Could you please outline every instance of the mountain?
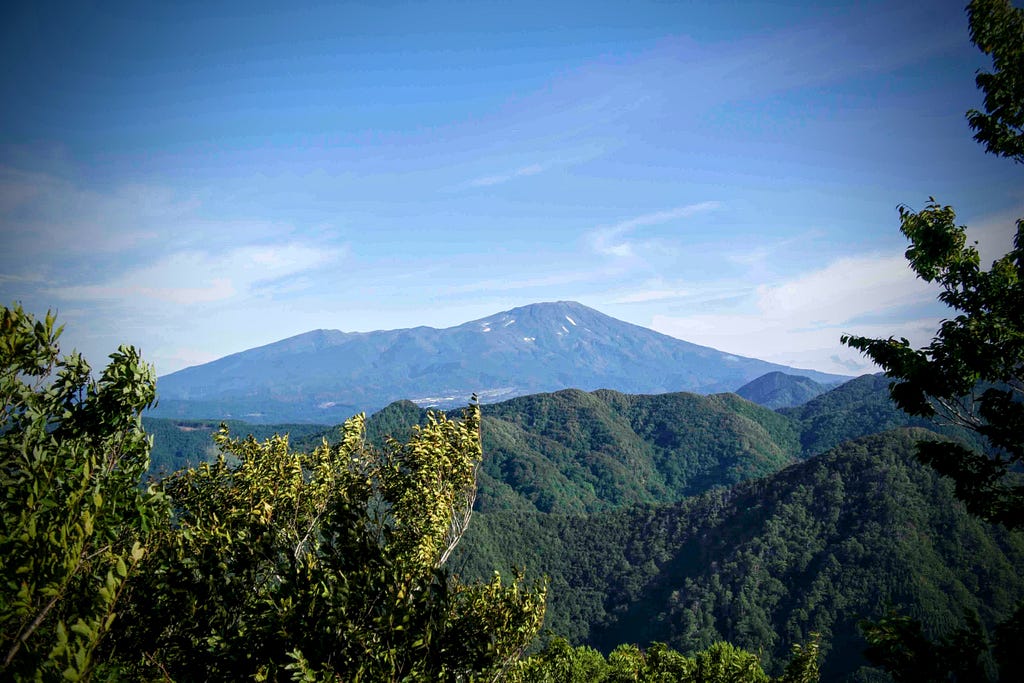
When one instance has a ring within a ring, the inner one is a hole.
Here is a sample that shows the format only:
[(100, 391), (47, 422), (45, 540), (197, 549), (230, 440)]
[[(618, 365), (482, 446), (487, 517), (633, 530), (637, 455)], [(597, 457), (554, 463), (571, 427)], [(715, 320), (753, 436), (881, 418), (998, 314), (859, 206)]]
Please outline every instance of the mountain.
[[(565, 514), (591, 513), (639, 503), (670, 503), (707, 490), (770, 474), (792, 463), (821, 453), (849, 439), (899, 427), (920, 426), (977, 448), (983, 447), (973, 433), (906, 415), (895, 407), (888, 394), (889, 379), (869, 374), (840, 385), (799, 407), (774, 411), (731, 393), (703, 396), (685, 392), (651, 395), (633, 395), (607, 390), (585, 392), (575, 389), (518, 397), (483, 407), (481, 424), (484, 458), (480, 469), (477, 511), (515, 510)], [(156, 475), (211, 457), (216, 421), (144, 418), (144, 426), (155, 437), (151, 470)], [(409, 401), (397, 401), (367, 419), (367, 439), (379, 444), (387, 434), (405, 440), (412, 425), (425, 424), (427, 410)], [(264, 438), (275, 432), (290, 433), (293, 448), (311, 451), (322, 439), (337, 440), (338, 428), (305, 423), (270, 425), (228, 422), (233, 433)]]
[(607, 390), (594, 391), (565, 390), (554, 393), (520, 397), (484, 408), (481, 428), (485, 457), (479, 477), (478, 510), (520, 509), (562, 513), (596, 512), (637, 503), (673, 502), (712, 488), (770, 474), (795, 461), (800, 452), (798, 433), (783, 416), (730, 394), (704, 396), (688, 393), (629, 395)]
[[(484, 458), (478, 474), (477, 511), (518, 510), (551, 513), (588, 513), (640, 503), (673, 502), (708, 489), (772, 473), (795, 461), (801, 452), (799, 435), (786, 417), (731, 394), (704, 396), (688, 393), (628, 395), (608, 390), (589, 392), (571, 389), (548, 394), (534, 394), (483, 407), (481, 430)], [(151, 470), (156, 474), (210, 459), (217, 453), (211, 439), (217, 425), (212, 421), (173, 420), (145, 417), (144, 426), (155, 438)], [(425, 424), (427, 410), (402, 400), (388, 406), (367, 419), (367, 440), (379, 444), (387, 434), (405, 440), (412, 426)], [(323, 438), (336, 441), (339, 430), (320, 425), (254, 425), (236, 422), (227, 424), (235, 435), (263, 439), (274, 433), (289, 433), (291, 446), (297, 450), (312, 450)]]
[[(929, 423), (898, 412), (888, 396), (889, 379), (868, 375), (847, 382), (798, 407), (774, 411), (731, 393), (704, 396), (688, 393), (630, 395), (608, 390), (569, 390), (518, 397), (483, 407), (483, 451), (476, 510), (469, 532), (448, 566), (465, 577), (489, 578), (491, 570), (525, 567), (530, 576), (549, 575), (548, 629), (607, 651), (617, 643), (662, 641), (687, 652), (722, 638), (761, 653), (769, 669), (785, 659), (789, 644), (806, 641), (813, 630), (822, 634), (826, 656), (823, 680), (884, 680), (863, 671), (857, 620), (879, 617), (891, 602), (924, 621), (931, 636), (959, 622), (963, 608), (976, 609), (987, 624), (1005, 616), (1024, 593), (1024, 539), (965, 514), (947, 482), (913, 459), (914, 442), (935, 432), (906, 428), (870, 435), (879, 429)], [(170, 463), (189, 451), (203, 459), (214, 425), (208, 422), (146, 418), (146, 428), (155, 434), (154, 462)], [(398, 401), (369, 417), (366, 438), (377, 442), (389, 433), (403, 439), (412, 425), (423, 423), (427, 411), (409, 401)], [(324, 436), (337, 439), (337, 429), (305, 425), (267, 426), (233, 423), (237, 435), (290, 431), (295, 449), (309, 450)]]
[(505, 572), (524, 567), (528, 577), (550, 577), (546, 629), (607, 652), (617, 644), (663, 642), (685, 653), (722, 640), (761, 654), (767, 668), (777, 671), (791, 644), (806, 641), (812, 631), (822, 634), (824, 659), (822, 681), (887, 680), (865, 671), (857, 620), (881, 618), (891, 606), (901, 607), (924, 623), (927, 635), (934, 637), (961, 623), (963, 609), (976, 610), (985, 625), (1007, 617), (1024, 594), (1024, 534), (989, 525), (967, 514), (954, 497), (952, 484), (914, 459), (915, 440), (936, 435), (918, 429), (900, 429), (852, 441), (772, 475), (667, 505), (631, 507), (583, 516), (541, 514), (510, 511), (477, 514), (449, 566), (466, 578), (489, 577), (495, 568)]
[[(476, 508), (480, 511), (514, 510), (566, 514), (591, 513), (639, 503), (668, 503), (718, 487), (770, 474), (798, 460), (819, 454), (846, 440), (897, 427), (920, 426), (978, 447), (973, 434), (905, 415), (891, 403), (886, 377), (868, 375), (849, 381), (799, 407), (774, 411), (730, 393), (705, 396), (682, 392), (652, 395), (631, 395), (608, 390), (585, 392), (575, 389), (518, 397), (482, 407), (483, 457)], [(155, 439), (151, 472), (168, 472), (210, 456), (216, 421), (146, 418), (143, 423)], [(380, 444), (385, 434), (405, 439), (411, 426), (425, 423), (427, 410), (409, 401), (397, 401), (367, 419), (367, 439)], [(262, 439), (273, 433), (290, 433), (293, 448), (310, 451), (323, 439), (336, 440), (338, 428), (307, 424), (262, 425), (231, 421), (232, 432), (241, 437), (249, 433)]]
[(464, 404), (474, 392), (485, 402), (565, 388), (588, 390), (605, 388), (632, 393), (659, 393), (685, 391), (704, 393), (730, 391), (772, 370), (802, 375), (823, 383), (845, 378), (807, 370), (800, 370), (716, 351), (618, 320), (572, 301), (526, 305), (448, 329), (423, 327), (362, 333), (317, 330), (162, 376), (158, 382), (159, 401), (150, 416), (176, 418), (231, 418), (262, 423), (285, 422), (339, 423), (356, 412), (373, 412), (396, 400), (409, 399), (420, 405), (447, 407)]
[(750, 401), (773, 409), (798, 406), (803, 404), (828, 390), (829, 386), (814, 381), (806, 377), (786, 374), (781, 372), (771, 372), (755, 379), (736, 390), (736, 394)]
[(778, 409), (780, 414), (792, 419), (799, 433), (804, 458), (821, 453), (847, 440), (899, 427), (919, 427), (935, 431), (946, 437), (957, 440), (977, 449), (984, 449), (984, 443), (976, 433), (955, 426), (939, 424), (929, 419), (909, 416), (898, 408), (890, 398), (889, 389), (892, 380), (881, 374), (862, 376), (846, 382), (800, 406)]

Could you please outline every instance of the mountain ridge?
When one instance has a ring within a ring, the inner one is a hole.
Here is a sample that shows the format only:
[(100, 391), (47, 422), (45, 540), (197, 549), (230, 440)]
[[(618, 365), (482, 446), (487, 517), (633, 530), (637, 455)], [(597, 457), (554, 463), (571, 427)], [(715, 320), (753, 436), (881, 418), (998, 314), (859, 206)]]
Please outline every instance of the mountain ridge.
[(605, 388), (628, 393), (661, 393), (688, 391), (706, 394), (732, 390), (770, 371), (784, 371), (828, 383), (845, 377), (809, 370), (802, 370), (727, 353), (679, 339), (611, 317), (574, 301), (528, 304), (447, 328), (418, 327), (366, 332), (345, 332), (320, 328), (162, 376), (158, 382), (159, 402), (149, 415), (178, 418), (230, 418), (258, 422), (339, 422), (357, 412), (373, 412), (398, 399), (445, 408), (463, 404), (474, 393), (485, 403), (536, 393), (575, 387), (587, 391)]

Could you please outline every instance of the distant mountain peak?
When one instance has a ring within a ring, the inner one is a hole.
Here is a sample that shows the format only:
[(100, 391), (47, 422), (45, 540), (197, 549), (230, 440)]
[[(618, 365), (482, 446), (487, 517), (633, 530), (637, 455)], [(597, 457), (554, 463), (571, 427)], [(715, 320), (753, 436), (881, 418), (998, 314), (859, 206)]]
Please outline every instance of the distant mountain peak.
[(825, 392), (829, 387), (802, 375), (789, 374), (779, 371), (773, 371), (751, 381), (736, 390), (736, 394), (753, 402), (773, 409), (797, 406), (805, 403)]
[(646, 394), (679, 391), (706, 393), (730, 391), (770, 371), (793, 372), (829, 381), (840, 377), (793, 369), (700, 346), (616, 319), (572, 300), (528, 304), (445, 329), (423, 327), (355, 333), (321, 328), (161, 377), (158, 387), (160, 401), (153, 415), (178, 418), (242, 418), (258, 412), (265, 422), (339, 422), (356, 412), (376, 410), (396, 400), (409, 399), (421, 405), (452, 407), (465, 403), (474, 392), (485, 401), (497, 401), (521, 395), (570, 388), (593, 390), (603, 388)]

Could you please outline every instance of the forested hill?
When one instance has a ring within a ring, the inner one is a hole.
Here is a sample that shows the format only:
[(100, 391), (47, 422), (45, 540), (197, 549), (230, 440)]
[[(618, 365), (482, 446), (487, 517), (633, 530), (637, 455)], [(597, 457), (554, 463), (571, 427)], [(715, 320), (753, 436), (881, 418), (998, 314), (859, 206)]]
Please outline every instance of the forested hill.
[[(509, 509), (558, 513), (594, 512), (636, 503), (668, 503), (712, 488), (770, 474), (798, 460), (819, 453), (849, 438), (899, 426), (928, 425), (926, 421), (909, 418), (892, 405), (884, 377), (864, 376), (821, 395), (800, 408), (773, 411), (729, 393), (706, 396), (684, 393), (633, 396), (603, 389), (592, 392), (569, 390), (521, 397), (483, 407), (482, 437), (485, 457), (479, 472), (478, 511)], [(184, 465), (187, 457), (210, 456), (215, 423), (207, 421), (174, 421), (144, 418), (147, 429), (156, 435), (152, 471), (170, 471)], [(423, 423), (427, 411), (406, 400), (392, 404), (368, 418), (368, 439), (379, 442), (388, 434), (403, 439), (413, 425)], [(310, 451), (322, 438), (337, 439), (338, 428), (309, 425), (253, 425), (234, 423), (230, 427), (238, 436), (252, 432), (260, 439), (276, 431), (290, 433), (294, 447)]]
[(752, 651), (763, 651), (767, 666), (777, 666), (791, 643), (806, 640), (811, 631), (821, 632), (826, 656), (822, 680), (875, 680), (853, 676), (863, 664), (857, 620), (882, 616), (889, 605), (906, 607), (933, 632), (959, 624), (964, 609), (976, 609), (986, 623), (1008, 614), (1015, 601), (1024, 597), (1024, 538), (969, 517), (953, 497), (951, 486), (913, 458), (914, 441), (928, 435), (920, 430), (898, 430), (859, 439), (773, 475), (664, 506), (643, 506), (587, 516), (549, 515), (516, 511), (477, 514), (451, 565), (466, 576), (486, 576), (495, 568), (525, 567), (529, 576), (550, 575), (551, 589), (546, 623), (548, 630), (608, 651), (616, 643), (662, 641), (688, 652), (723, 638)]
[(800, 435), (801, 448), (804, 458), (821, 453), (847, 440), (899, 427), (911, 426), (934, 430), (945, 436), (977, 447), (981, 445), (976, 434), (956, 427), (940, 425), (930, 420), (910, 416), (897, 408), (890, 398), (888, 389), (892, 380), (880, 374), (858, 377), (814, 398), (801, 406), (779, 409), (779, 413), (793, 420)]
[[(764, 650), (769, 666), (780, 661), (791, 643), (806, 642), (812, 630), (823, 633), (827, 658), (824, 680), (835, 680), (861, 666), (857, 619), (880, 616), (887, 601), (908, 606), (932, 628), (957, 623), (963, 607), (978, 606), (986, 619), (1006, 612), (1014, 599), (1024, 596), (1021, 574), (1024, 558), (1020, 537), (1003, 534), (965, 515), (944, 483), (912, 459), (913, 441), (930, 433), (897, 431), (846, 441), (879, 429), (923, 423), (899, 412), (890, 402), (886, 378), (865, 375), (795, 408), (773, 411), (732, 394), (705, 396), (685, 393), (641, 395), (571, 390), (522, 397), (483, 407), (483, 452), (475, 517), (451, 567), (473, 576), (524, 565), (531, 576), (551, 576), (547, 624), (553, 632), (606, 649), (623, 642), (663, 641), (688, 652), (722, 638), (754, 651)], [(213, 423), (147, 420), (147, 429), (156, 433), (155, 462), (174, 462), (159, 453), (172, 442), (185, 454), (210, 448)], [(424, 422), (426, 411), (405, 400), (390, 405), (368, 419), (367, 438), (379, 442), (388, 433), (404, 440), (412, 426)], [(275, 428), (236, 424), (234, 433), (290, 431), (294, 448), (308, 451), (325, 437), (337, 439), (337, 428), (288, 425)]]
[(761, 376), (736, 389), (735, 394), (759, 404), (774, 409), (786, 407), (798, 406), (827, 391), (831, 386), (814, 381), (807, 377), (787, 374), (775, 371)]
[(479, 511), (530, 507), (543, 512), (590, 512), (640, 502), (672, 502), (719, 485), (725, 485), (777, 471), (798, 456), (798, 435), (785, 418), (731, 394), (706, 396), (684, 393), (653, 395), (628, 395), (602, 390), (591, 393), (569, 390), (560, 392), (523, 397), (485, 408), (482, 426), (485, 456), (480, 478)]

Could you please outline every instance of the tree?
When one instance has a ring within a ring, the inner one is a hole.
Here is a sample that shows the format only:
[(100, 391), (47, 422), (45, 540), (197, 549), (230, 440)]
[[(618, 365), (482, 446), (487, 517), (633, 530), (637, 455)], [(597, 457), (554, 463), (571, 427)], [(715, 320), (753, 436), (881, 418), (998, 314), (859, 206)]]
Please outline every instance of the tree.
[(155, 399), (155, 381), (152, 367), (143, 364), (136, 349), (121, 346), (97, 382), (90, 379), (90, 366), (76, 353), (61, 357), (58, 341), (62, 331), (51, 312), (40, 321), (17, 306), (0, 310), (0, 481), (0, 678), (5, 680), (34, 678), (78, 680), (88, 678), (98, 665), (97, 650), (116, 621), (124, 600), (122, 594), (150, 546), (151, 529), (166, 513), (160, 494), (140, 489), (139, 482), (148, 466), (150, 443), (141, 427), (140, 412)]
[[(971, 513), (1011, 528), (1024, 528), (1024, 487), (1019, 469), (1024, 462), (1024, 219), (1018, 220), (1012, 249), (983, 271), (977, 250), (966, 242), (966, 227), (956, 225), (954, 210), (933, 200), (919, 213), (900, 206), (901, 231), (911, 241), (905, 255), (919, 277), (942, 286), (939, 298), (957, 314), (942, 322), (930, 346), (914, 350), (906, 339), (874, 339), (844, 334), (842, 342), (862, 351), (896, 380), (889, 389), (896, 405), (913, 416), (938, 417), (975, 431), (988, 442), (986, 452), (976, 452), (950, 442), (922, 441), (917, 444), (917, 458), (953, 480), (957, 495)], [(897, 681), (988, 680), (995, 663), (1000, 681), (1019, 680), (1024, 670), (1024, 657), (1019, 646), (1024, 623), (1023, 605), (1008, 620), (996, 625), (994, 644), (986, 635), (975, 617), (969, 615), (966, 625), (934, 642), (925, 637), (920, 622), (898, 614), (861, 626), (869, 645), (866, 656), (889, 671)], [(984, 94), (985, 113), (972, 109), (966, 114), (976, 139), (991, 153), (1024, 162), (1024, 10), (1012, 6), (1008, 0), (972, 0), (967, 8), (971, 41), (993, 60), (993, 72), (979, 72), (975, 82)]]
[[(981, 454), (952, 443), (921, 442), (918, 457), (955, 482), (957, 494), (972, 513), (1012, 528), (1024, 528), (1024, 487), (1016, 470), (1024, 461), (1024, 219), (1018, 220), (1012, 250), (994, 262), (989, 270), (980, 269), (978, 251), (966, 242), (966, 227), (956, 225), (954, 210), (933, 200), (919, 213), (900, 206), (901, 231), (911, 241), (905, 255), (919, 278), (942, 286), (939, 298), (957, 314), (943, 322), (929, 346), (914, 350), (906, 339), (875, 339), (844, 334), (842, 342), (862, 351), (897, 381), (889, 388), (894, 402), (909, 414), (944, 419), (979, 433), (991, 447)], [(1004, 0), (973, 0), (968, 8), (971, 38), (983, 51), (994, 56), (995, 73), (980, 73), (976, 81), (985, 93), (986, 115), (973, 110), (967, 114), (971, 125), (990, 152), (1022, 161), (1024, 149), (1024, 12)]]
[(984, 102), (986, 114), (972, 108), (967, 114), (969, 124), (975, 131), (975, 140), (985, 145), (988, 152), (1013, 159), (1019, 163), (1024, 162), (1024, 12), (1012, 6), (1009, 0), (973, 0), (967, 7), (971, 41), (986, 54), (993, 57), (994, 72), (980, 72), (976, 78), (976, 84), (985, 95)]
[[(145, 562), (145, 578), (131, 591), (132, 612), (111, 655), (139, 677), (167, 676), (186, 680), (279, 680), (298, 676), (300, 680), (462, 680), (495, 678), (517, 660), (541, 626), (545, 597), (544, 586), (526, 586), (520, 578), (506, 585), (496, 573), (490, 582), (466, 585), (447, 572), (443, 564), (468, 524), (480, 456), (479, 407), (472, 404), (458, 423), (436, 414), (404, 444), (390, 438), (380, 453), (366, 444), (362, 414), (345, 422), (341, 442), (333, 447), (325, 442), (309, 454), (291, 452), (286, 437), (233, 439), (224, 427), (216, 438), (222, 452), (217, 462), (174, 474), (165, 484), (177, 521), (161, 530), (159, 547)], [(187, 620), (167, 621), (166, 614), (187, 614)]]
[(956, 225), (953, 209), (932, 202), (918, 214), (901, 207), (901, 230), (912, 241), (906, 255), (919, 278), (942, 285), (939, 298), (959, 314), (943, 321), (930, 346), (914, 350), (906, 339), (875, 339), (844, 335), (843, 342), (864, 352), (897, 380), (889, 389), (894, 402), (909, 414), (942, 419), (977, 432), (991, 447), (980, 453), (951, 442), (923, 441), (918, 444), (918, 458), (955, 482), (956, 492), (971, 513), (1012, 528), (1024, 527), (1024, 489), (1014, 468), (1024, 461), (1024, 280), (1024, 221), (1019, 221), (1013, 249), (985, 271), (980, 268), (977, 250), (966, 243), (965, 227)]
[(763, 670), (758, 656), (723, 642), (716, 643), (689, 658), (661, 643), (654, 643), (645, 651), (633, 645), (620, 645), (605, 658), (597, 651), (585, 646), (572, 647), (563, 638), (554, 638), (538, 653), (520, 662), (512, 677), (517, 683), (631, 683), (816, 683), (819, 679), (819, 640), (817, 634), (812, 634), (813, 640), (805, 646), (794, 646), (783, 674), (777, 678), (769, 678)]
[(434, 415), (404, 443), (391, 439), (380, 452), (365, 444), (363, 415), (346, 422), (340, 445), (323, 444), (311, 453), (292, 453), (286, 437), (234, 439), (222, 426), (218, 462), (179, 472), (159, 484), (139, 485), (148, 465), (151, 442), (142, 429), (140, 414), (155, 398), (155, 374), (131, 347), (120, 347), (97, 382), (78, 353), (61, 357), (54, 315), (38, 320), (17, 306), (0, 310), (0, 522), (0, 677), (4, 680), (170, 679), (185, 680), (476, 680), (497, 678), (515, 662), (540, 628), (545, 604), (545, 586), (501, 579), (467, 585), (448, 573), (443, 564), (469, 523), (480, 456), (479, 407), (471, 404), (459, 423)]

